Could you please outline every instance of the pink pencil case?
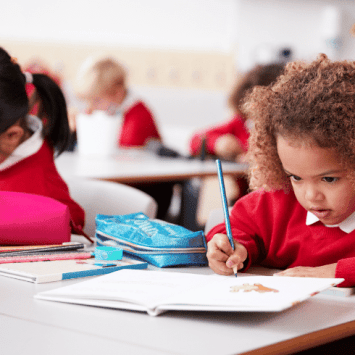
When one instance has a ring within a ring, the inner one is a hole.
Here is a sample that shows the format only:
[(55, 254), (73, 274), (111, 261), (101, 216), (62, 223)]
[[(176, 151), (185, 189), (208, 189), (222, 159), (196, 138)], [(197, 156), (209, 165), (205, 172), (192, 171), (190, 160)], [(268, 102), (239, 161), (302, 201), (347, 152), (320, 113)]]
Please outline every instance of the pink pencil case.
[(70, 218), (69, 208), (64, 204), (49, 197), (32, 194), (16, 192), (0, 191), (0, 245), (32, 245), (55, 244), (60, 244), (64, 242), (69, 242), (71, 237)]

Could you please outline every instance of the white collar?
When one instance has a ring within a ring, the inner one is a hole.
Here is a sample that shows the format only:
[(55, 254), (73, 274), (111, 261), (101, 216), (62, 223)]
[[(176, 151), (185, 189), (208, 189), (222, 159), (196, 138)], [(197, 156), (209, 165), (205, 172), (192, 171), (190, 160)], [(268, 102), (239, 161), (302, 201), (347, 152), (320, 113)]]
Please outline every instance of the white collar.
[[(340, 223), (336, 225), (326, 225), (326, 227), (338, 227), (343, 231), (346, 233), (350, 233), (355, 230), (355, 212), (353, 212), (350, 216)], [(315, 223), (319, 221), (319, 218), (314, 215), (313, 213), (309, 212), (307, 212), (306, 223), (306, 225), (310, 225)]]
[(36, 116), (32, 115), (28, 115), (26, 118), (28, 128), (34, 132), (28, 139), (23, 142), (13, 151), (11, 155), (0, 164), (0, 172), (12, 166), (22, 160), (36, 153), (40, 149), (43, 144), (42, 129), (43, 128), (42, 121)]

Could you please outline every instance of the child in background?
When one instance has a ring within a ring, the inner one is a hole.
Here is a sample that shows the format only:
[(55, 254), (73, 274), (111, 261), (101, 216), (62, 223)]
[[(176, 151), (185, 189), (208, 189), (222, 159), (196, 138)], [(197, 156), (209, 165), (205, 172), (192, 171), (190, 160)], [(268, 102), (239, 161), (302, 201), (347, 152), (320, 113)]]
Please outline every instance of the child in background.
[[(117, 136), (117, 146), (126, 148), (143, 147), (152, 139), (161, 141), (161, 137), (159, 133), (153, 117), (146, 105), (131, 92), (127, 87), (125, 70), (118, 62), (111, 58), (96, 59), (89, 58), (82, 66), (74, 86), (74, 90), (78, 98), (84, 102), (85, 106), (84, 111), (89, 114), (96, 110), (101, 110), (111, 115), (122, 114), (122, 123)], [(165, 219), (168, 211), (173, 193), (173, 183), (165, 182), (151, 184), (138, 184), (133, 186), (150, 195), (157, 201), (158, 205), (157, 218), (161, 219)], [(76, 129), (75, 117), (77, 113), (73, 109), (69, 116), (71, 129), (74, 133)]]
[(246, 94), (255, 86), (267, 86), (276, 80), (283, 70), (284, 64), (269, 64), (267, 65), (259, 65), (254, 68), (243, 76), (236, 84), (229, 98), (228, 103), (233, 112), (233, 118), (228, 122), (206, 130), (202, 130), (193, 135), (190, 142), (190, 151), (192, 155), (200, 155), (203, 144), (203, 139), (206, 139), (206, 152), (210, 154), (226, 160), (235, 160), (247, 151), (249, 134), (249, 128), (252, 124), (246, 115), (241, 105)]
[(224, 224), (217, 225), (207, 234), (209, 266), (217, 273), (231, 275), (234, 267), (245, 270), (253, 264), (285, 270), (277, 274), (281, 276), (316, 277), (337, 277), (346, 279), (340, 286), (355, 286), (355, 62), (332, 62), (324, 55), (320, 55), (319, 59), (311, 63), (296, 62), (287, 64), (285, 72), (273, 86), (255, 88), (244, 106), (246, 114), (254, 119), (255, 125), (251, 134), (248, 158), (250, 165), (250, 187), (256, 190), (237, 201), (231, 212), (232, 233), (235, 243), (234, 252), (227, 238)]
[[(85, 112), (89, 114), (96, 110), (101, 110), (113, 115), (121, 112), (123, 116), (123, 121), (118, 136), (118, 146), (123, 147), (138, 147), (143, 146), (147, 143), (149, 139), (156, 139), (161, 140), (161, 138), (151, 113), (145, 104), (139, 99), (127, 88), (126, 79), (126, 73), (123, 67), (116, 60), (109, 58), (105, 58), (96, 60), (89, 58), (82, 66), (77, 78), (74, 89), (77, 97), (85, 103)], [(75, 112), (70, 118), (72, 131), (76, 131), (75, 117)]]
[[(50, 197), (68, 206), (71, 214), (72, 228), (73, 233), (81, 234), (84, 223), (84, 211), (76, 202), (71, 199), (67, 186), (57, 171), (54, 162), (54, 151), (59, 156), (66, 148), (70, 133), (68, 122), (65, 99), (59, 87), (54, 81), (44, 74), (31, 74), (27, 72), (23, 73), (18, 65), (4, 49), (0, 48), (0, 191), (9, 191), (30, 193)], [(30, 110), (29, 101), (26, 91), (26, 83), (32, 83), (41, 102), (44, 122), (39, 117), (27, 114)]]
[[(228, 99), (228, 103), (233, 113), (233, 118), (229, 121), (206, 130), (202, 130), (193, 135), (190, 142), (190, 151), (192, 155), (197, 155), (201, 154), (201, 150), (206, 149), (203, 153), (215, 156), (223, 160), (228, 160), (240, 162), (244, 162), (246, 152), (248, 148), (249, 131), (253, 124), (251, 118), (247, 116), (243, 109), (242, 104), (246, 94), (256, 86), (267, 86), (274, 82), (284, 69), (284, 64), (278, 63), (263, 65), (258, 65), (244, 75), (237, 82)], [(246, 177), (240, 177), (235, 182), (230, 180), (230, 187), (228, 192), (232, 194), (230, 204), (233, 205), (236, 200), (246, 194), (249, 188)], [(211, 189), (218, 191), (217, 182), (210, 179), (204, 181), (200, 194), (202, 201), (206, 201), (205, 205), (212, 206), (204, 213), (207, 217), (211, 209), (218, 207), (213, 206), (214, 196), (210, 202)], [(207, 208), (202, 206), (201, 211)]]

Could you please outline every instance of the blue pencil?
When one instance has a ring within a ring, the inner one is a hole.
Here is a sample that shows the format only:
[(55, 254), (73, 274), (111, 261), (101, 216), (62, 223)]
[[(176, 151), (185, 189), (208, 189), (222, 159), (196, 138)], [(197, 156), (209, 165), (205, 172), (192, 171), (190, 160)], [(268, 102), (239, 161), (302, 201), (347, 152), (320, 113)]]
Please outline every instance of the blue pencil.
[[(218, 177), (219, 181), (220, 191), (222, 202), (223, 209), (226, 228), (228, 238), (233, 249), (234, 250), (235, 248), (233, 239), (232, 234), (230, 222), (229, 213), (226, 195), (225, 187), (222, 169), (221, 162), (219, 159), (216, 160)], [(237, 275), (237, 267), (233, 267), (235, 268), (233, 269), (236, 277)]]

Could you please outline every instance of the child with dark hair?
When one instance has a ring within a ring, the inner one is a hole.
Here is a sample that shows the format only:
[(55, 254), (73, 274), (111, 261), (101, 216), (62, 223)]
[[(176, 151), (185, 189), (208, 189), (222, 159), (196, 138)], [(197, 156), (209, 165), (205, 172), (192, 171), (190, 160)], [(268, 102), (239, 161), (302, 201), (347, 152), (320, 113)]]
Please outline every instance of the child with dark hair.
[(266, 65), (258, 65), (241, 77), (233, 89), (228, 99), (228, 103), (233, 113), (233, 118), (227, 122), (208, 129), (204, 129), (194, 134), (190, 142), (190, 151), (192, 155), (199, 155), (203, 146), (203, 141), (205, 138), (206, 153), (216, 156), (222, 159), (230, 160), (234, 160), (247, 151), (249, 134), (249, 127), (252, 125), (242, 107), (242, 104), (245, 96), (254, 86), (267, 86), (274, 82), (278, 76), (282, 73), (284, 66), (283, 64), (274, 63)]
[(248, 159), (250, 163), (250, 186), (254, 191), (237, 201), (231, 212), (231, 222), (235, 248), (234, 252), (227, 238), (224, 224), (217, 225), (207, 234), (209, 266), (219, 274), (232, 274), (235, 267), (245, 270), (253, 264), (285, 270), (277, 274), (281, 276), (316, 277), (337, 277), (346, 279), (340, 286), (355, 286), (355, 61), (332, 62), (323, 54), (318, 59), (312, 63), (296, 62), (287, 64), (284, 75), (280, 76), (273, 86), (255, 88), (248, 98), (244, 107), (245, 112), (254, 119), (255, 125), (252, 130), (249, 144)]
[[(253, 121), (253, 117), (248, 117), (244, 111), (242, 104), (245, 97), (255, 86), (266, 86), (272, 84), (282, 72), (284, 68), (284, 64), (278, 63), (263, 65), (258, 65), (240, 77), (230, 94), (228, 100), (228, 104), (232, 111), (234, 117), (226, 122), (206, 129), (202, 129), (196, 132), (192, 137), (190, 141), (190, 153), (194, 156), (200, 155), (201, 157), (212, 156), (225, 160), (244, 162), (246, 153), (248, 149), (248, 141)], [(198, 211), (196, 212), (198, 216), (208, 216), (211, 210), (219, 208), (219, 204), (215, 205), (216, 200), (211, 191), (218, 191), (218, 179), (213, 177), (203, 180), (198, 193), (195, 192), (199, 200), (204, 202), (198, 204)], [(230, 180), (229, 196), (227, 196), (229, 205), (233, 205), (236, 200), (248, 193), (249, 189), (247, 177), (242, 175), (235, 180)], [(203, 223), (204, 219), (200, 217)]]
[[(84, 211), (76, 202), (71, 199), (68, 188), (56, 169), (54, 162), (54, 154), (59, 155), (66, 149), (70, 133), (68, 121), (66, 103), (62, 92), (56, 83), (45, 74), (31, 74), (27, 72), (23, 73), (16, 62), (4, 49), (0, 48), (0, 191), (23, 192), (46, 196), (57, 200), (68, 206), (71, 214), (72, 228), (73, 233), (80, 233), (84, 224)], [(34, 85), (36, 98), (33, 102), (40, 102), (40, 108), (41, 118), (27, 114), (32, 109), (26, 93), (26, 82)]]

